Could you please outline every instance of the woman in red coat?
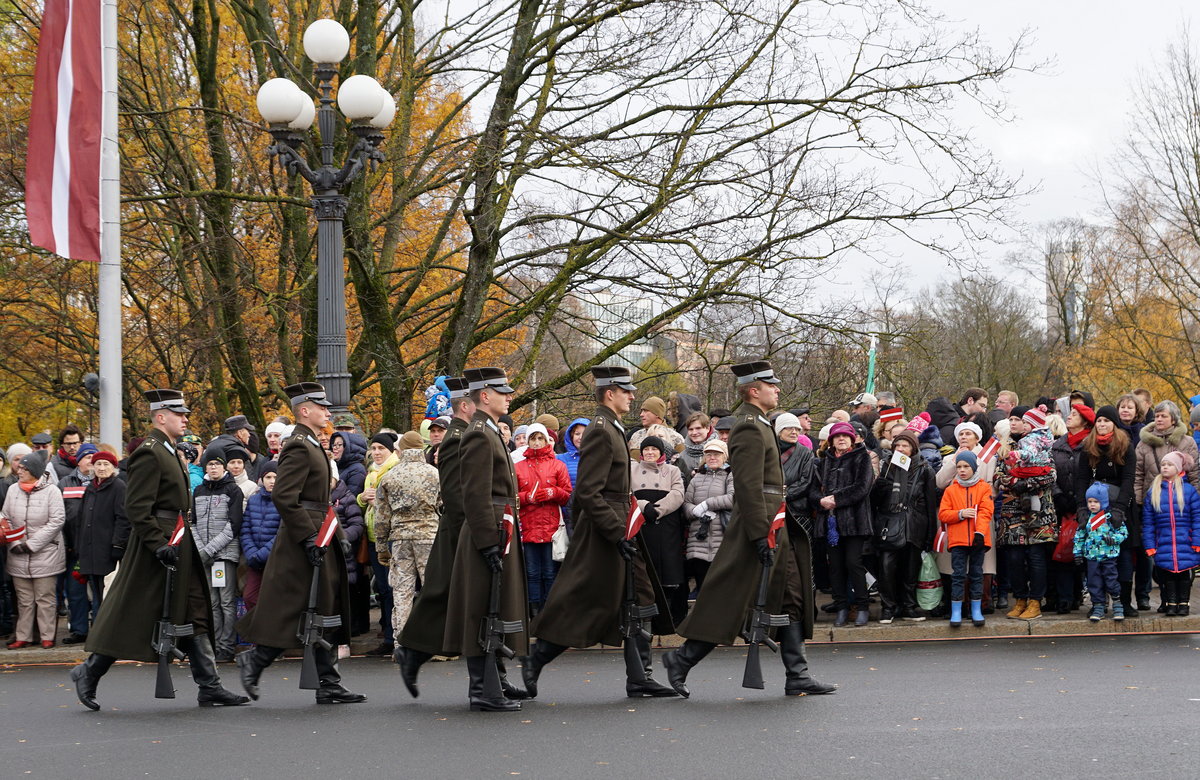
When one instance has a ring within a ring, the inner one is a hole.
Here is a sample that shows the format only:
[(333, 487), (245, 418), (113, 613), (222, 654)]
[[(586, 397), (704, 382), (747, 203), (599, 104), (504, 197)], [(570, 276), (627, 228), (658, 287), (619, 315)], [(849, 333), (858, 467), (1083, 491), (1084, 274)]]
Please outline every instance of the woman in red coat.
[(520, 532), (524, 551), (531, 616), (536, 615), (544, 604), (557, 572), (558, 564), (552, 557), (552, 537), (557, 530), (562, 517), (561, 509), (570, 499), (572, 488), (567, 466), (557, 459), (545, 426), (535, 422), (527, 429), (527, 444), (523, 459), (515, 465), (520, 509)]

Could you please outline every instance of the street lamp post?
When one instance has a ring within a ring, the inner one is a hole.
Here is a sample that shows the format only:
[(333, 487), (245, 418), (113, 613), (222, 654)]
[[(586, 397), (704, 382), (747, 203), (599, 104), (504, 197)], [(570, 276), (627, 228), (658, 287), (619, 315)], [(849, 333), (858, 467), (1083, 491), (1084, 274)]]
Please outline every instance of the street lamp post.
[[(314, 63), (320, 107), (292, 81), (279, 77), (263, 83), (257, 94), (258, 113), (268, 122), (274, 142), (268, 149), (269, 156), (278, 157), (289, 174), (300, 174), (313, 188), (312, 204), (318, 221), (318, 333), (317, 378), (325, 387), (334, 413), (346, 411), (351, 396), (347, 354), (343, 226), (348, 200), (343, 193), (365, 168), (385, 159), (378, 148), (383, 139), (382, 130), (391, 124), (397, 109), (393, 97), (368, 75), (354, 75), (340, 82), (334, 109), (333, 84), (338, 65), (349, 52), (350, 40), (347, 31), (336, 20), (322, 19), (308, 26), (303, 37), (304, 52)], [(341, 167), (334, 163), (334, 141), (338, 108), (351, 122), (351, 132), (358, 138)], [(314, 170), (298, 150), (316, 118), (320, 140), (320, 165)]]

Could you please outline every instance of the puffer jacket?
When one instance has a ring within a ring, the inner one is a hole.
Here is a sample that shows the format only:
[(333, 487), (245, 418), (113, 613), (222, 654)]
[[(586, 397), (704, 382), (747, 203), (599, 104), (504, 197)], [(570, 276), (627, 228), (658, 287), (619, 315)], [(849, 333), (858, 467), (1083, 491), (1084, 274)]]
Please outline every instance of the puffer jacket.
[(564, 433), (563, 439), (565, 451), (557, 455), (557, 459), (566, 466), (572, 488), (575, 484), (580, 454), (572, 439), (572, 430), (578, 426), (586, 426), (590, 424), (590, 419), (581, 417), (573, 420), (569, 423)]
[(830, 514), (819, 505), (821, 498), (831, 495), (836, 499), (836, 505), (833, 511), (839, 536), (872, 536), (874, 532), (869, 497), (875, 479), (869, 450), (861, 443), (856, 443), (853, 448), (840, 457), (834, 455), (831, 448), (817, 461), (816, 474), (809, 492), (810, 505), (819, 513), (815, 531), (819, 538), (825, 538), (828, 524), (823, 520)]
[[(521, 541), (527, 543), (541, 543), (550, 542), (559, 525), (562, 515), (560, 509), (570, 501), (572, 489), (567, 466), (557, 459), (551, 447), (531, 448), (526, 447), (523, 460), (515, 464), (520, 506), (520, 525)], [(529, 494), (536, 489), (536, 495)]]
[(238, 563), (240, 556), (239, 536), (242, 523), (244, 495), (232, 475), (226, 473), (222, 478), (214, 482), (207, 478), (194, 492), (192, 508), (193, 535), (202, 560), (206, 565), (214, 560)]
[(66, 570), (66, 554), (62, 531), (65, 521), (65, 511), (61, 493), (57, 486), (51, 484), (47, 471), (37, 482), (31, 492), (24, 491), (18, 482), (8, 487), (2, 511), (13, 527), (25, 526), (27, 530), (23, 542), (26, 552), (14, 550), (14, 545), (8, 545), (6, 570), (11, 577), (34, 579), (55, 576)]
[(1172, 451), (1179, 451), (1191, 456), (1195, 465), (1185, 475), (1188, 481), (1195, 487), (1200, 488), (1200, 456), (1195, 442), (1188, 433), (1188, 426), (1182, 422), (1164, 435), (1158, 432), (1153, 425), (1147, 425), (1140, 431), (1138, 444), (1135, 449), (1136, 459), (1134, 482), (1135, 499), (1140, 506), (1144, 501), (1149, 485), (1160, 472), (1161, 458)]
[(364, 566), (358, 562), (358, 553), (362, 546), (366, 531), (364, 511), (358, 503), (349, 485), (339, 478), (330, 493), (330, 501), (335, 510), (344, 534), (351, 547), (350, 552), (345, 556), (349, 585), (356, 585)]
[(1125, 525), (1115, 529), (1111, 523), (1112, 515), (1108, 512), (1103, 512), (1103, 521), (1095, 530), (1091, 529), (1092, 516), (1080, 522), (1073, 543), (1073, 555), (1081, 556), (1090, 561), (1102, 561), (1116, 559), (1120, 552), (1120, 547), (1129, 534), (1129, 527)]
[(240, 536), (241, 552), (248, 567), (261, 571), (264, 569), (281, 522), (280, 516), (272, 501), (271, 494), (264, 488), (250, 496), (244, 511)]
[[(723, 539), (733, 505), (734, 481), (730, 467), (726, 464), (714, 471), (705, 465), (696, 470), (685, 492), (684, 505), (685, 517), (689, 520), (686, 543), (686, 558), (712, 562)], [(701, 503), (705, 504), (706, 514), (714, 517), (693, 517), (693, 509)], [(699, 539), (702, 526), (706, 528), (706, 538)]]
[(1183, 572), (1200, 565), (1200, 525), (1200, 493), (1190, 484), (1183, 482), (1183, 508), (1179, 504), (1176, 489), (1170, 482), (1162, 480), (1160, 486), (1160, 508), (1155, 511), (1152, 500), (1153, 482), (1148, 488), (1143, 507), (1142, 534), (1143, 547), (1148, 551), (1156, 551), (1153, 560), (1155, 566), (1173, 572)]

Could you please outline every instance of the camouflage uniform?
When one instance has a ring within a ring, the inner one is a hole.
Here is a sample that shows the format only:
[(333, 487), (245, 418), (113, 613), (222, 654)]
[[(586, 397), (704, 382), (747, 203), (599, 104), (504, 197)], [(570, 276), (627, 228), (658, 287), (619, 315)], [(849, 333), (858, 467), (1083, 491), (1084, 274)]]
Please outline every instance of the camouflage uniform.
[(388, 582), (394, 593), (393, 626), (398, 636), (410, 614), (419, 582), (425, 578), (425, 568), (440, 521), (439, 475), (437, 468), (427, 463), (421, 449), (409, 449), (399, 452), (399, 462), (384, 475), (377, 488), (374, 517), (376, 545), (381, 562), (390, 561)]

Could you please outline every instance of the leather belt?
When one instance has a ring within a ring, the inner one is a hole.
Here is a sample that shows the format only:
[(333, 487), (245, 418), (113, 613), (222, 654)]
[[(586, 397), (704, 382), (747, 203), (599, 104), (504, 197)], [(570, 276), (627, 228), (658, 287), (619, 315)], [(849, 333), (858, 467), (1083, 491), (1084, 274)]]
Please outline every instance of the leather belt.
[(321, 512), (323, 513), (327, 511), (330, 505), (331, 504), (313, 501), (302, 500), (299, 502), (300, 506), (304, 509)]
[(172, 520), (177, 520), (180, 514), (187, 514), (179, 511), (155, 510), (153, 514), (157, 519)]

